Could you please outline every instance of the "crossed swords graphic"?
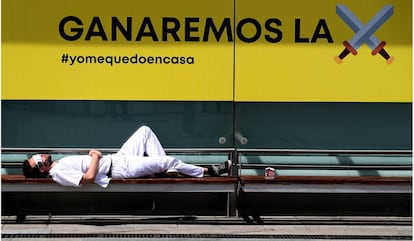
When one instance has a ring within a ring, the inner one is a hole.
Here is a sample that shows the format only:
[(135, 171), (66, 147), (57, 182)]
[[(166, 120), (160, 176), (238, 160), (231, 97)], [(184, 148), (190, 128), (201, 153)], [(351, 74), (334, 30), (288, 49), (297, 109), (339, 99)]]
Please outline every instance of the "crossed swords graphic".
[(366, 25), (363, 25), (355, 15), (344, 5), (336, 5), (336, 12), (339, 17), (356, 33), (351, 40), (343, 42), (345, 49), (341, 52), (339, 56), (335, 56), (335, 61), (340, 64), (345, 57), (350, 53), (357, 56), (357, 50), (364, 42), (368, 45), (372, 51), (372, 55), (379, 54), (386, 59), (388, 64), (391, 64), (395, 58), (389, 55), (384, 48), (385, 44), (385, 41), (380, 42), (374, 35), (375, 31), (389, 18), (393, 15), (393, 5), (387, 5), (382, 8)]

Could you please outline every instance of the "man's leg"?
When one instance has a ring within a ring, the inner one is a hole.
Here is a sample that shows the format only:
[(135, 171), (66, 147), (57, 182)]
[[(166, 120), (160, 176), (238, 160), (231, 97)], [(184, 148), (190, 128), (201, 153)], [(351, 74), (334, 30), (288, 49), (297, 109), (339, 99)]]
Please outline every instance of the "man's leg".
[(214, 176), (219, 176), (228, 172), (231, 166), (231, 161), (226, 161), (222, 164), (218, 166), (212, 166), (207, 168), (185, 163), (182, 161), (170, 156), (156, 156), (148, 157), (132, 156), (114, 155), (112, 158), (113, 163), (112, 176), (114, 178), (135, 178), (149, 176), (164, 172), (170, 169), (175, 169), (182, 174), (193, 177), (203, 177), (205, 173)]
[(169, 170), (176, 170), (180, 173), (188, 176), (195, 177), (203, 177), (205, 172), (204, 168), (190, 164), (185, 163), (182, 161), (170, 156), (166, 156), (162, 157), (148, 158), (144, 163), (144, 170), (148, 172), (149, 175), (151, 175)]
[(118, 154), (126, 155), (139, 156), (144, 156), (144, 152), (149, 156), (165, 156), (166, 154), (160, 142), (154, 132), (147, 126), (143, 126), (138, 128), (136, 132), (123, 144), (121, 148), (118, 152)]
[(189, 164), (187, 164), (173, 157), (167, 156), (155, 156), (147, 157), (133, 156), (113, 155), (113, 161), (112, 178), (136, 178), (140, 177), (151, 176), (155, 174), (162, 173), (169, 169), (173, 168), (178, 170), (182, 174), (194, 177), (203, 177), (204, 172), (207, 172), (204, 168)]
[(198, 166), (186, 163), (173, 157), (169, 156), (161, 156), (159, 157), (143, 157), (146, 159), (141, 162), (142, 165), (141, 170), (145, 171), (147, 175), (151, 175), (173, 169), (177, 170), (180, 173), (188, 176), (195, 177), (203, 177), (205, 173), (211, 176), (220, 176), (225, 173), (228, 173), (231, 167), (232, 163), (230, 160), (226, 161), (219, 165), (212, 165), (211, 167), (205, 168)]

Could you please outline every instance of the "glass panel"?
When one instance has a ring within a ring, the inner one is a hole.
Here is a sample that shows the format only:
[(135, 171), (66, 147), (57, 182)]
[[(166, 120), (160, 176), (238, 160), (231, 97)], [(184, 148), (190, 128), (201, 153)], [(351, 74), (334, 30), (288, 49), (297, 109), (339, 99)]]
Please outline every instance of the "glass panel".
[(411, 139), (412, 107), (411, 103), (264, 103), (256, 102), (254, 103), (237, 103), (235, 108), (236, 128), (236, 137), (235, 142), (237, 148), (314, 149), (381, 149), (385, 150), (400, 149), (412, 149)]
[(157, 134), (162, 144), (167, 148), (227, 148), (233, 146), (233, 102), (180, 102), (100, 101), (2, 101), (2, 147), (78, 147), (117, 148), (129, 137), (136, 128), (142, 125), (149, 125)]

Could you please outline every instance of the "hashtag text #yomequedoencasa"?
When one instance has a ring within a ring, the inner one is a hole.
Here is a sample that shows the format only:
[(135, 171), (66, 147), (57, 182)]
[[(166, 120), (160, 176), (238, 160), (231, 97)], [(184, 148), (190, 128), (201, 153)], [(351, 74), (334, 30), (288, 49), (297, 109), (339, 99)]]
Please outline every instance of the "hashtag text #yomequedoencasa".
[(111, 66), (121, 64), (157, 64), (195, 64), (195, 56), (142, 56), (137, 54), (120, 56), (112, 55), (72, 55), (67, 53), (63, 53), (61, 57), (61, 64), (67, 64), (71, 66), (78, 64), (106, 64)]

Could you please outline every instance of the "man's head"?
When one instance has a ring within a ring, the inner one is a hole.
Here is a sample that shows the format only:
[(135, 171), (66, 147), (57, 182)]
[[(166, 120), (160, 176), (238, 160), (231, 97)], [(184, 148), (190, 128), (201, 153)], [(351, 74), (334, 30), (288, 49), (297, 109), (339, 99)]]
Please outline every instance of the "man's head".
[(49, 176), (49, 171), (51, 168), (52, 162), (51, 155), (47, 154), (37, 154), (32, 156), (27, 160), (26, 159), (23, 163), (23, 173), (25, 177), (32, 178), (44, 178)]

